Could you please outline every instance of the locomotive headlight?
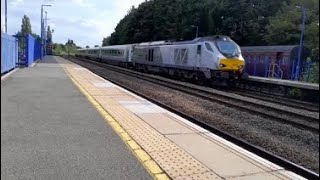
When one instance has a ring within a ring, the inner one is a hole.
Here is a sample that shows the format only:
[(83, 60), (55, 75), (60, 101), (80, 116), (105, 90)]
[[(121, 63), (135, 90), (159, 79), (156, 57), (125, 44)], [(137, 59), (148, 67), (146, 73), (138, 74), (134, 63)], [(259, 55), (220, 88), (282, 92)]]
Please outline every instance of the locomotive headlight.
[(218, 65), (223, 68), (224, 67), (226, 67), (226, 65), (222, 64)]
[(241, 65), (237, 67), (240, 69), (243, 69), (244, 67), (245, 66)]

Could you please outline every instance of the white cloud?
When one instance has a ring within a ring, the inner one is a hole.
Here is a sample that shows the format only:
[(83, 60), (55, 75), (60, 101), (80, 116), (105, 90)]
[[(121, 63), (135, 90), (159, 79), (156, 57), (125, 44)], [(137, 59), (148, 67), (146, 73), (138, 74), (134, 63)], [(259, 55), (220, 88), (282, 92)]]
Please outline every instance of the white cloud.
[(14, 7), (16, 7), (24, 4), (24, 0), (12, 0), (11, 2), (10, 0), (10, 5)]
[(48, 23), (48, 27), (49, 25), (51, 30), (53, 29), (53, 31), (56, 27), (56, 24), (54, 23)]
[[(76, 44), (82, 46), (90, 45), (91, 47), (97, 44), (101, 45), (103, 37), (110, 35), (114, 30), (119, 21), (125, 16), (127, 12), (133, 5), (136, 7), (145, 0), (69, 0), (9, 0), (8, 22), (8, 32), (12, 34), (18, 31), (21, 25), (21, 19), (25, 13), (30, 18), (33, 32), (39, 34), (40, 30), (40, 14), (41, 4), (50, 4), (53, 6), (44, 8), (48, 13), (49, 22), (50, 27), (55, 30), (53, 36), (54, 42), (61, 43), (65, 43), (68, 38), (73, 39)], [(1, 15), (3, 15), (4, 10), (2, 7)], [(1, 0), (1, 4), (3, 5), (4, 0)]]
[(75, 3), (75, 5), (83, 7), (92, 8), (96, 7), (94, 6), (96, 5), (91, 2), (88, 1), (90, 0), (71, 0), (72, 3)]

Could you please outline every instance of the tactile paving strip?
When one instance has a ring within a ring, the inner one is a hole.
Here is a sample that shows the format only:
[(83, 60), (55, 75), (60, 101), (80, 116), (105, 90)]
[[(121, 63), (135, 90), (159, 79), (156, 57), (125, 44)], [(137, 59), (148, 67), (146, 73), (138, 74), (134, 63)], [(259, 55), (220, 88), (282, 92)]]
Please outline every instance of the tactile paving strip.
[(222, 178), (212, 172), (208, 172), (204, 173), (195, 174), (188, 176), (184, 176), (174, 177), (173, 180), (196, 180), (194, 179), (199, 180), (218, 180), (222, 179)]
[(210, 172), (210, 169), (209, 169), (201, 164), (201, 163), (181, 149), (179, 148), (173, 150), (159, 151), (151, 152), (150, 155), (168, 174), (170, 177), (174, 177), (190, 175), (208, 172)]

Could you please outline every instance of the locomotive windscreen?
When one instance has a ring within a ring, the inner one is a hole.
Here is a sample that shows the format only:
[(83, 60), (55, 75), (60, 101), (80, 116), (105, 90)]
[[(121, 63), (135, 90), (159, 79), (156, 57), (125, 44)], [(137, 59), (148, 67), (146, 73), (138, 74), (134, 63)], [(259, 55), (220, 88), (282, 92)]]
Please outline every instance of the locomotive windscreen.
[(225, 41), (217, 40), (219, 41), (215, 41), (217, 42), (215, 43), (221, 53), (228, 58), (237, 57), (239, 57), (241, 52), (239, 46), (235, 43), (231, 41)]

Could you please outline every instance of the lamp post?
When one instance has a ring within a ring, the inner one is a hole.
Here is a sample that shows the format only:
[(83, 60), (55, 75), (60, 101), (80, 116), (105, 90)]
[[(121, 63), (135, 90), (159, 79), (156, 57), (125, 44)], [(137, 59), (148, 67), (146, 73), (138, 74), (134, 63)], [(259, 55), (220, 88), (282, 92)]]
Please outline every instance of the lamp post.
[(5, 33), (7, 33), (7, 0), (5, 0)]
[(192, 25), (191, 27), (194, 28), (196, 28), (197, 32), (196, 30), (196, 38), (198, 38), (199, 34), (199, 26)]
[(43, 30), (44, 26), (43, 15), (43, 7), (45, 6), (50, 7), (53, 5), (41, 5), (41, 32), (40, 30), (41, 34), (41, 51), (40, 58), (42, 61), (43, 55), (43, 47), (44, 49), (43, 44), (44, 46), (43, 39)]
[(298, 57), (298, 61), (296, 67), (296, 69), (295, 80), (299, 81), (297, 80), (299, 80), (300, 68), (301, 59), (303, 47), (303, 42), (305, 26), (306, 14), (306, 9), (302, 6), (303, 7), (297, 6), (296, 7), (302, 10), (302, 21), (301, 32), (300, 41)]
[(46, 57), (47, 53), (47, 41), (46, 43), (47, 39), (47, 11), (45, 11), (45, 15), (44, 30), (44, 54)]

